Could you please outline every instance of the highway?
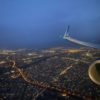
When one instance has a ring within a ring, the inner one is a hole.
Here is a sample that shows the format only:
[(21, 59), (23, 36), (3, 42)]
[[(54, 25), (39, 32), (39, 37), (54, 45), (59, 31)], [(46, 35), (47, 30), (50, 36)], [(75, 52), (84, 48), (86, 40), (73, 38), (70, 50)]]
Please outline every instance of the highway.
[[(22, 70), (16, 66), (16, 61), (14, 60), (10, 60), (10, 63), (12, 63), (11, 67), (15, 69), (17, 71), (18, 71), (23, 80), (29, 84), (33, 85), (33, 86), (41, 89), (39, 93), (34, 95), (33, 97), (37, 98), (37, 96), (44, 92), (46, 90), (58, 92), (60, 95), (65, 96), (74, 96), (79, 98), (83, 98), (79, 95), (74, 93), (72, 94), (66, 90), (59, 88), (61, 87), (54, 86), (50, 86), (47, 84), (36, 81), (33, 81), (27, 78), (27, 77), (23, 72), (23, 70)], [(70, 68), (69, 66), (67, 70), (71, 68), (73, 66), (70, 66)]]

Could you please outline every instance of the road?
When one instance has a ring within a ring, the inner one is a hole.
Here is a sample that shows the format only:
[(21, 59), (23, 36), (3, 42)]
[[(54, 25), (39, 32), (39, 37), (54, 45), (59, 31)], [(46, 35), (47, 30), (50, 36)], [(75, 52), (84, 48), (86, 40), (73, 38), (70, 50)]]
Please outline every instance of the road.
[[(62, 89), (59, 87), (54, 86), (50, 86), (44, 83), (42, 83), (42, 84), (37, 81), (33, 81), (28, 79), (26, 75), (25, 75), (21, 69), (16, 66), (16, 61), (12, 60), (9, 61), (13, 64), (12, 65), (11, 67), (16, 69), (15, 70), (19, 72), (20, 74), (20, 75), (24, 81), (36, 87), (43, 89), (43, 91), (42, 89), (40, 93), (36, 95), (36, 97), (40, 94), (47, 89), (48, 90), (58, 92), (60, 95), (65, 96), (73, 96), (81, 98), (83, 98), (77, 94), (74, 93), (74, 94), (69, 93), (67, 90)], [(71, 68), (73, 66), (71, 66), (67, 69), (65, 70), (67, 70)]]

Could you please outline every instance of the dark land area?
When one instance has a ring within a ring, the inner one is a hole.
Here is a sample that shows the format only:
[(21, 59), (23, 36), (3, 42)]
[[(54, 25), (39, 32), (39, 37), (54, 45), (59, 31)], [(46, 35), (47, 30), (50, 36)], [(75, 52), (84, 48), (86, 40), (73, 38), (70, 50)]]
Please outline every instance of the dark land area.
[(40, 50), (25, 49), (11, 50), (0, 50), (0, 100), (100, 100), (100, 86), (99, 86), (91, 81), (88, 75), (88, 69), (90, 64), (92, 63), (96, 60), (100, 58), (100, 51), (99, 49), (87, 48), (81, 48), (77, 49), (73, 48), (65, 49), (67, 48), (58, 47), (60, 48), (52, 48)]

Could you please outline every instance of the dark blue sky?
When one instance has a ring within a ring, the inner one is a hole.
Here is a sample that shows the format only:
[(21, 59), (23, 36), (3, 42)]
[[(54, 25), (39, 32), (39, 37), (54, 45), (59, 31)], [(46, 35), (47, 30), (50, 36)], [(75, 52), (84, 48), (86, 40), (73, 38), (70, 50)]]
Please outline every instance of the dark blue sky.
[(0, 0), (0, 48), (39, 48), (50, 47), (67, 45), (66, 41), (62, 39), (62, 37), (67, 25), (69, 25), (71, 26), (70, 30), (71, 34), (71, 36), (76, 38), (82, 40), (95, 43), (100, 43), (100, 0)]

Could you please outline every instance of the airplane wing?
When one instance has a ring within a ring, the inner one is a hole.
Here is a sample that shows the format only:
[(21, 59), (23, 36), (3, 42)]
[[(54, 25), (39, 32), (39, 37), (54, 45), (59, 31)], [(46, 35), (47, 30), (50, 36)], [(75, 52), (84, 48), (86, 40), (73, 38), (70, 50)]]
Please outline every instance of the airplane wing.
[(95, 48), (99, 48), (100, 50), (100, 45), (91, 43), (78, 40), (73, 38), (69, 36), (69, 32), (68, 33), (69, 30), (69, 25), (67, 31), (68, 29), (67, 33), (66, 31), (63, 38), (67, 40), (76, 44), (85, 46)]

